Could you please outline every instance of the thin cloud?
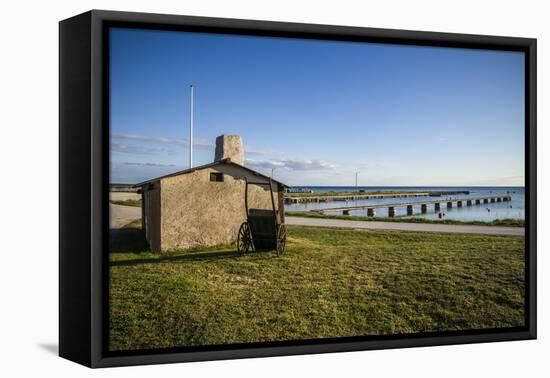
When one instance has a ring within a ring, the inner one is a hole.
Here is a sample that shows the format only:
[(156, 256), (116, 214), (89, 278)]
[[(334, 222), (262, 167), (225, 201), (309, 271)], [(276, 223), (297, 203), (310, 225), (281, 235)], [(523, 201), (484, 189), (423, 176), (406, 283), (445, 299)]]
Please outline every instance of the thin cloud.
[[(151, 136), (128, 134), (112, 134), (112, 138), (114, 139), (130, 141), (148, 142), (155, 143), (175, 145), (187, 147), (189, 144), (189, 140), (184, 138), (181, 139), (156, 136)], [(194, 139), (193, 146), (196, 148), (213, 149), (215, 145), (206, 141), (198, 139)]]
[(129, 162), (124, 162), (121, 164), (128, 166), (133, 166), (152, 167), (176, 167), (176, 165), (174, 164), (167, 164), (153, 163), (145, 162), (147, 163)]
[(336, 165), (326, 161), (322, 160), (276, 160), (260, 161), (251, 159), (247, 159), (246, 162), (247, 166), (259, 169), (275, 169), (284, 168), (295, 171), (308, 171), (331, 170), (336, 168)]
[[(110, 136), (114, 139), (126, 141), (141, 142), (163, 144), (182, 146), (184, 148), (188, 148), (189, 144), (189, 139), (185, 138), (172, 138), (157, 136), (153, 136), (129, 134), (123, 134), (115, 133)], [(193, 147), (198, 149), (209, 150), (215, 150), (215, 143), (200, 139), (193, 139)], [(244, 149), (246, 154), (259, 155), (270, 155), (277, 154), (277, 151), (260, 149), (245, 145)]]
[(162, 147), (140, 146), (140, 145), (121, 143), (111, 143), (110, 147), (112, 152), (124, 153), (129, 154), (145, 155), (149, 155), (163, 153), (173, 154), (173, 150)]

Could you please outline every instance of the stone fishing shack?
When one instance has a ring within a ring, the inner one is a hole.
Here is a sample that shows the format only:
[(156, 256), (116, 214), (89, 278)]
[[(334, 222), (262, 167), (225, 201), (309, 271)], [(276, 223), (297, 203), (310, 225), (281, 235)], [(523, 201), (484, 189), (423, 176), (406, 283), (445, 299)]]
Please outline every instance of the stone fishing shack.
[[(222, 135), (217, 137), (214, 162), (180, 171), (143, 182), (135, 185), (141, 193), (142, 203), (142, 229), (152, 252), (161, 252), (226, 244), (235, 242), (239, 227), (246, 219), (244, 199), (245, 185), (245, 177), (248, 181), (269, 183), (269, 177), (244, 166), (244, 149), (241, 137), (234, 135)], [(249, 189), (249, 207), (272, 209), (269, 187), (252, 185)], [(276, 180), (272, 180), (276, 211), (281, 220), (284, 220), (284, 193), (287, 186)]]

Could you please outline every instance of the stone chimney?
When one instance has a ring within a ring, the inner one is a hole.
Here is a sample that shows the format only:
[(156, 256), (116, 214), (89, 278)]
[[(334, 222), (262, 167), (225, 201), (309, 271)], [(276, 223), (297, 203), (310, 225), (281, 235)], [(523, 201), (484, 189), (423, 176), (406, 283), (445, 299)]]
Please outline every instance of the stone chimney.
[(229, 158), (233, 162), (244, 166), (244, 149), (242, 141), (241, 136), (237, 135), (221, 135), (216, 138), (215, 157), (215, 161)]

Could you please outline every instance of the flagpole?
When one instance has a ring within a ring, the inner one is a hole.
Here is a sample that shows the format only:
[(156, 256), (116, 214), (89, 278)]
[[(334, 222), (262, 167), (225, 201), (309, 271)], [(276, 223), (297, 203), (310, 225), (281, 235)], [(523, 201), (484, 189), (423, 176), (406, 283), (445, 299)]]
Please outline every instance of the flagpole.
[(193, 168), (193, 85), (190, 85), (190, 119), (189, 124), (190, 122), (189, 139), (189, 168)]

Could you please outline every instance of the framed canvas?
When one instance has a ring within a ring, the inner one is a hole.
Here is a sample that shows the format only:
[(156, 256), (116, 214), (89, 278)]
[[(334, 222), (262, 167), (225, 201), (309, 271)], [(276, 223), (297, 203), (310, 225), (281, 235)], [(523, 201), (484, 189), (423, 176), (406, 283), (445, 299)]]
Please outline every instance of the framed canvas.
[(536, 39), (103, 11), (94, 10), (60, 22), (60, 189), (59, 352), (62, 357), (90, 367), (100, 367), (532, 339), (536, 337)]

